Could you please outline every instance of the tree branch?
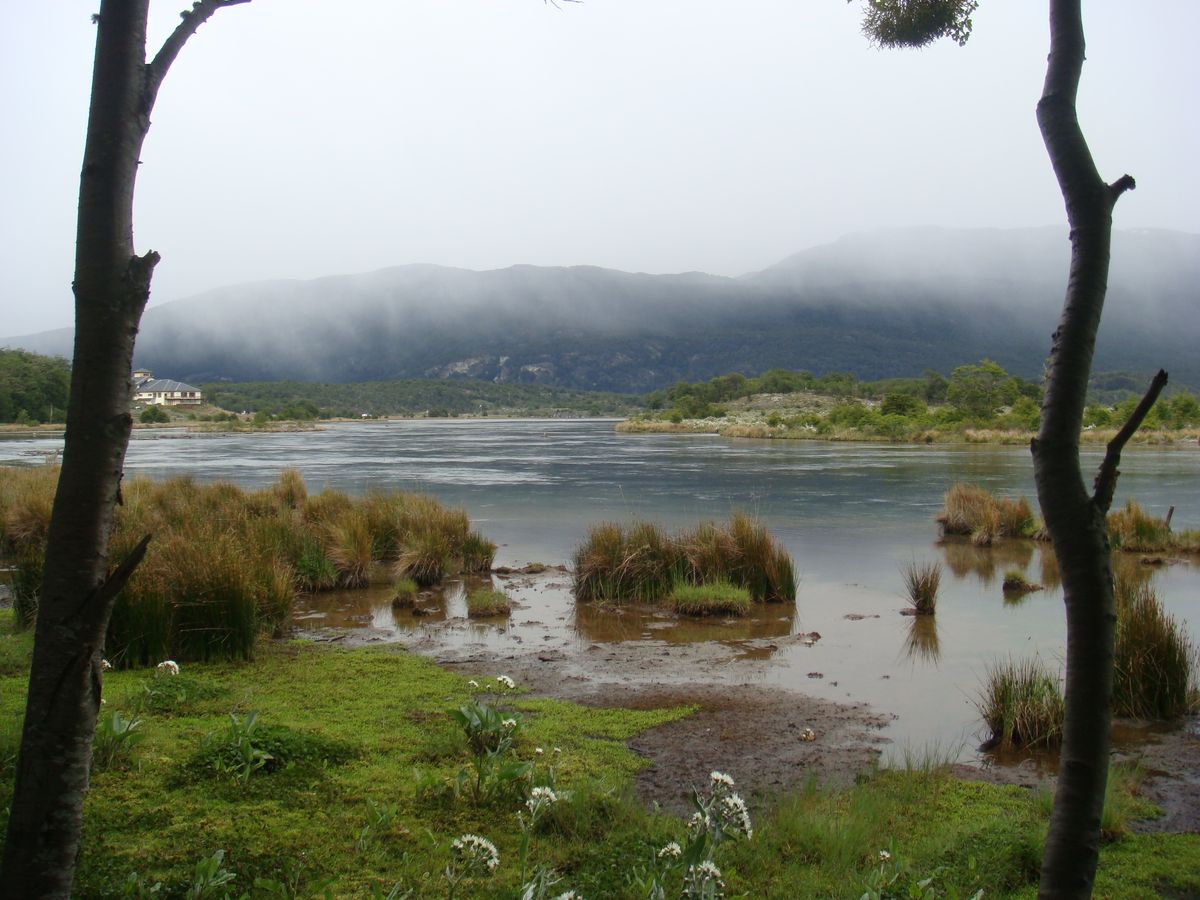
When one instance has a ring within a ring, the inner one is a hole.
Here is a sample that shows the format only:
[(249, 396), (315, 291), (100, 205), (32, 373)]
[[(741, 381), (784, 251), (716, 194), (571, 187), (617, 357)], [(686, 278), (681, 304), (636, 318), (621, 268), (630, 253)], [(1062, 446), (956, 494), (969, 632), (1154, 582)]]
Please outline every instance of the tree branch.
[(1103, 513), (1107, 513), (1111, 505), (1119, 472), (1118, 467), (1123, 448), (1140, 426), (1167, 383), (1168, 377), (1167, 373), (1160, 369), (1151, 382), (1144, 396), (1125, 424), (1108, 444), (1105, 456), (1095, 479), (1093, 501)]
[(1108, 186), (1113, 203), (1126, 191), (1136, 189), (1136, 181), (1132, 176), (1125, 174), (1115, 182)]
[(180, 14), (182, 21), (166, 40), (154, 58), (146, 67), (146, 81), (143, 113), (148, 116), (154, 104), (158, 91), (167, 72), (188, 39), (220, 8), (247, 3), (251, 0), (195, 0), (191, 10), (186, 10)]

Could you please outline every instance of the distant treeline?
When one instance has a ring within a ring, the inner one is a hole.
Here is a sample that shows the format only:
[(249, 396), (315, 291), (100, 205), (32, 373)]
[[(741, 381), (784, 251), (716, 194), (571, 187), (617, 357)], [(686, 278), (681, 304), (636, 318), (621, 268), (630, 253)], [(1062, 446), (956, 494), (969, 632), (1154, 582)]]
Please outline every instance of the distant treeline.
[(641, 408), (639, 398), (622, 394), (588, 392), (571, 389), (519, 384), (503, 384), (465, 379), (409, 379), (338, 384), (289, 381), (205, 384), (201, 387), (211, 404), (232, 412), (261, 413), (273, 418), (310, 419), (325, 417), (349, 417), (393, 415), (423, 415), (438, 416), (516, 414), (531, 415), (551, 415), (561, 411), (590, 415), (626, 415)]
[(19, 423), (64, 422), (69, 394), (70, 364), (62, 358), (45, 356), (20, 350), (0, 349), (0, 423)]
[[(948, 378), (929, 369), (921, 377), (860, 381), (853, 374), (837, 372), (815, 377), (811, 372), (774, 369), (754, 378), (734, 373), (697, 383), (680, 382), (670, 388), (646, 395), (646, 405), (661, 417), (676, 421), (724, 416), (724, 404), (754, 395), (810, 392), (841, 400), (826, 415), (814, 414), (786, 424), (816, 428), (848, 427), (899, 434), (922, 429), (961, 426), (1036, 430), (1043, 393), (1041, 385), (1009, 373), (992, 360), (983, 359), (979, 364), (957, 366)], [(1085, 427), (1118, 426), (1131, 414), (1148, 379), (1127, 373), (1106, 373), (1094, 377), (1084, 418)], [(1145, 428), (1172, 429), (1200, 426), (1200, 404), (1189, 391), (1177, 389), (1168, 397), (1160, 400), (1145, 419)], [(862, 400), (878, 402), (864, 405)]]

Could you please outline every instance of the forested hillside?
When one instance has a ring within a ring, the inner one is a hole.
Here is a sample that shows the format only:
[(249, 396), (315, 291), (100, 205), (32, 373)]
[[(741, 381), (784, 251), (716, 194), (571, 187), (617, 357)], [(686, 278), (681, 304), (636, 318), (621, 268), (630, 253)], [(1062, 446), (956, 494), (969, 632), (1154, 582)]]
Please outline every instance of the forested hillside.
[(66, 359), (45, 356), (21, 350), (0, 349), (0, 423), (64, 422), (69, 393), (70, 367)]

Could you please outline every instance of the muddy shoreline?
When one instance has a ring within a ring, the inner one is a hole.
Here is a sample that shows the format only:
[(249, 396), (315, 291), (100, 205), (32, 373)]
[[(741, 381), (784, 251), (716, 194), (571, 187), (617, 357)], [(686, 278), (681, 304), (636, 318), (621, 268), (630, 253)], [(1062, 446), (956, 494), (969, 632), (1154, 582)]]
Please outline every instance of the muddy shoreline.
[[(496, 643), (477, 636), (492, 627), (498, 636), (511, 627), (503, 621), (487, 627), (453, 615), (408, 633), (373, 627), (327, 628), (313, 622), (296, 636), (346, 647), (398, 643), (464, 675), (509, 675), (533, 695), (607, 707), (644, 708), (680, 705), (697, 706), (695, 714), (637, 735), (628, 745), (652, 763), (636, 779), (637, 794), (644, 802), (685, 814), (692, 785), (703, 785), (713, 769), (733, 774), (744, 794), (761, 808), (778, 795), (810, 782), (837, 787), (853, 783), (855, 776), (878, 766), (890, 740), (881, 732), (895, 716), (863, 702), (839, 702), (764, 682), (772, 659), (753, 652), (757, 641), (672, 643), (668, 641), (566, 640), (554, 627), (526, 617), (540, 612), (518, 598), (514, 614), (528, 636)], [(1120, 722), (1116, 731), (1128, 740), (1120, 741), (1113, 760), (1139, 759), (1147, 775), (1141, 793), (1163, 811), (1161, 817), (1135, 824), (1138, 831), (1200, 832), (1200, 718), (1195, 717), (1172, 729)], [(951, 770), (956, 777), (1035, 788), (1053, 780), (1054, 761), (1030, 759), (1003, 764), (955, 764)], [(562, 587), (563, 571), (553, 567), (541, 573), (507, 572), (503, 587), (524, 598)], [(772, 643), (809, 640), (803, 633), (770, 639)]]

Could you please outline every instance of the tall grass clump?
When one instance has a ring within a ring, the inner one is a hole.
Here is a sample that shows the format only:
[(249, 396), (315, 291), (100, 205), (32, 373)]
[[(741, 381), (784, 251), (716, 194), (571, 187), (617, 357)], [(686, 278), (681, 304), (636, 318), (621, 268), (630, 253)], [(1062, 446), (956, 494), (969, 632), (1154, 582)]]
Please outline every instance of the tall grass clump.
[(651, 603), (664, 600), (680, 583), (694, 586), (723, 581), (747, 591), (754, 602), (795, 600), (795, 575), (791, 558), (783, 547), (774, 541), (765, 527), (750, 517), (739, 513), (724, 528), (708, 522), (676, 535), (668, 535), (652, 523), (636, 523), (626, 528), (610, 522), (594, 526), (573, 556), (575, 597), (582, 601), (642, 602)]
[(511, 604), (507, 594), (502, 591), (489, 587), (485, 587), (467, 592), (466, 603), (469, 617), (487, 617), (506, 616), (511, 613)]
[(968, 535), (976, 545), (987, 546), (1000, 537), (1030, 537), (1037, 531), (1038, 525), (1026, 498), (1009, 499), (995, 496), (983, 487), (956, 482), (944, 495), (943, 509), (935, 518), (941, 529), (943, 535)]
[(1197, 702), (1196, 680), (1197, 648), (1189, 638), (1183, 625), (1165, 612), (1155, 592), (1145, 584), (1136, 585), (1125, 579), (1117, 579), (1115, 589), (1117, 612), (1113, 698), (1114, 712), (1119, 715), (1144, 719), (1167, 720), (1177, 718), (1195, 709)]
[[(405, 559), (422, 585), (431, 585), (448, 572), (489, 568), (495, 545), (471, 531), (465, 511), (444, 509), (433, 498), (381, 492), (357, 499), (329, 489), (310, 496), (298, 472), (287, 470), (276, 484), (250, 493), (228, 482), (203, 485), (188, 477), (157, 481), (134, 477), (125, 483), (108, 551), (113, 563), (123, 560), (145, 534), (154, 536), (144, 560), (117, 598), (106, 636), (105, 654), (115, 665), (153, 665), (165, 659), (249, 658), (259, 634), (280, 634), (289, 618), (296, 591), (367, 585), (375, 564), (388, 557)], [(8, 471), (0, 482), (0, 559), (12, 569), (17, 626), (31, 622), (37, 606), (46, 536), (58, 470), (47, 468)]]
[(1136, 552), (1156, 552), (1173, 547), (1173, 537), (1170, 527), (1164, 519), (1153, 516), (1145, 511), (1134, 500), (1128, 500), (1124, 508), (1108, 513), (1107, 524), (1110, 542), (1113, 548)]
[(1057, 746), (1061, 741), (1065, 707), (1059, 676), (1053, 673), (1038, 659), (1010, 660), (992, 665), (988, 671), (983, 689), (975, 702), (991, 735), (985, 743), (986, 749), (1045, 748)]
[(903, 568), (902, 575), (909, 600), (915, 612), (922, 615), (930, 615), (935, 614), (942, 573), (941, 564), (933, 561), (922, 563), (912, 561)]

